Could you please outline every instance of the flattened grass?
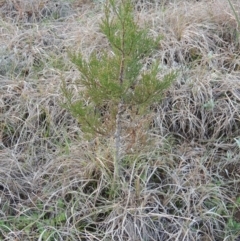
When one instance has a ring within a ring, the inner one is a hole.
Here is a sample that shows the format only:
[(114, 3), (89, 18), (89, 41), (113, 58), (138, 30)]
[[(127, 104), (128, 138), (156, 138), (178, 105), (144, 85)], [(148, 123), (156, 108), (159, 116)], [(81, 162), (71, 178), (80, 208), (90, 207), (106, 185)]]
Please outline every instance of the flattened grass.
[[(0, 81), (0, 240), (179, 240), (237, 240), (239, 236), (239, 198), (240, 194), (239, 183), (240, 172), (239, 157), (240, 95), (239, 72), (239, 46), (236, 38), (238, 29), (236, 19), (228, 2), (223, 0), (207, 1), (184, 1), (152, 2), (137, 2), (136, 15), (139, 25), (147, 24), (153, 36), (162, 34), (163, 38), (155, 55), (145, 59), (146, 67), (155, 59), (160, 61), (162, 69), (158, 76), (172, 70), (178, 70), (179, 74), (176, 83), (171, 87), (162, 103), (153, 107), (152, 124), (149, 128), (150, 139), (144, 139), (145, 134), (138, 128), (125, 137), (125, 141), (128, 151), (124, 160), (124, 174), (117, 189), (112, 190), (113, 172), (113, 139), (96, 139), (88, 142), (82, 138), (81, 126), (61, 106), (62, 97), (60, 87), (62, 79), (66, 79), (69, 86), (80, 76), (66, 55), (69, 48), (81, 52), (87, 57), (93, 50), (107, 49), (107, 42), (99, 31), (98, 25), (103, 13), (101, 3), (79, 3), (79, 1), (47, 1), (42, 4), (32, 1), (19, 1), (19, 9), (10, 1), (1, 1), (0, 8), (2, 18), (0, 25), (1, 56)], [(237, 13), (240, 7), (237, 1), (231, 0)], [(60, 11), (65, 5), (66, 14), (60, 15)], [(74, 90), (74, 98), (78, 98), (78, 90)]]

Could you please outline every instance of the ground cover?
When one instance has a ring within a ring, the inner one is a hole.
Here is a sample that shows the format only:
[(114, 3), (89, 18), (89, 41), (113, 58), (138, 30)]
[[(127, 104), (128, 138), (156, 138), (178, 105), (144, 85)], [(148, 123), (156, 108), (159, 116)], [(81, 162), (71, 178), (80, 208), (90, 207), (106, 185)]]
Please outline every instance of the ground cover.
[[(147, 131), (137, 126), (131, 129), (125, 139), (126, 155), (123, 161), (124, 172), (117, 195), (112, 195), (111, 185), (113, 180), (114, 164), (114, 140), (110, 138), (95, 138), (89, 141), (84, 138), (81, 126), (62, 105), (63, 97), (61, 87), (64, 80), (73, 90), (73, 98), (79, 98), (79, 89), (74, 85), (81, 75), (67, 54), (70, 49), (80, 52), (87, 58), (95, 51), (100, 52), (109, 48), (108, 42), (100, 30), (99, 24), (104, 14), (103, 2), (81, 1), (14, 1), (2, 0), (0, 6), (0, 156), (0, 240), (190, 240), (240, 240), (240, 164), (239, 160), (240, 150), (239, 112), (240, 108), (239, 57), (239, 29), (237, 20), (229, 2), (224, 0), (206, 1), (175, 0), (165, 1), (143, 1), (135, 2), (135, 18), (140, 27), (147, 25), (152, 37), (163, 35), (156, 52), (142, 60), (146, 69), (157, 59), (160, 63), (159, 79), (171, 71), (177, 71), (178, 75), (174, 83), (165, 93), (163, 101), (153, 106), (151, 115), (152, 121)], [(240, 6), (237, 0), (231, 0), (236, 14), (240, 12)]]

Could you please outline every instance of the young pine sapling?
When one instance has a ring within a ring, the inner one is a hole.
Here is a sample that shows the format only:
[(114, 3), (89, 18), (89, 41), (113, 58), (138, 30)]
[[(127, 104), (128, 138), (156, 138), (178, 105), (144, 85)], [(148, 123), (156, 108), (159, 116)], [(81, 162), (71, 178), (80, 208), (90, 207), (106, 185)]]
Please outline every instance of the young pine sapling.
[[(115, 0), (110, 0), (106, 3), (105, 10), (105, 14), (100, 25), (100, 29), (107, 39), (109, 43), (109, 49), (100, 53), (94, 52), (87, 61), (81, 53), (75, 54), (71, 54), (71, 59), (80, 72), (81, 76), (79, 82), (83, 88), (79, 95), (79, 101), (72, 101), (72, 92), (68, 90), (65, 84), (63, 86), (63, 92), (66, 99), (65, 106), (77, 119), (81, 125), (82, 129), (89, 137), (99, 135), (107, 137), (114, 136), (115, 140), (115, 148), (114, 177), (115, 181), (119, 180), (121, 170), (121, 161), (122, 157), (121, 148), (121, 141), (123, 125), (123, 114), (128, 110), (132, 110), (139, 115), (145, 115), (153, 104), (160, 101), (163, 95), (163, 91), (169, 87), (177, 75), (173, 72), (164, 76), (163, 80), (159, 80), (158, 75), (159, 71), (158, 62), (152, 64), (151, 68), (145, 72), (143, 71), (144, 59), (150, 56), (154, 50), (158, 47), (160, 38), (155, 39), (149, 35), (147, 28), (141, 29), (134, 19), (134, 9), (131, 0), (123, 0), (119, 2)], [(133, 114), (133, 118), (137, 114)]]

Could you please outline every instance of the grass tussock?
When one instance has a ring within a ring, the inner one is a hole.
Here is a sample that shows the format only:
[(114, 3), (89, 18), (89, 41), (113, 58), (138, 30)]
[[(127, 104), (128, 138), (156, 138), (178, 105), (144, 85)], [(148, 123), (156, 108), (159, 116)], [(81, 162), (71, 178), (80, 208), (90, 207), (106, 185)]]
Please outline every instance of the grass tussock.
[[(143, 127), (146, 120), (140, 119), (133, 129), (130, 120), (125, 116), (130, 128), (124, 131), (124, 147), (127, 153), (122, 160), (123, 172), (118, 184), (114, 187), (114, 139), (99, 137), (89, 141), (84, 140), (80, 124), (62, 107), (61, 83), (63, 79), (71, 89), (80, 75), (67, 56), (68, 51), (73, 49), (82, 53), (87, 57), (94, 51), (100, 51), (108, 48), (107, 40), (99, 30), (99, 22), (103, 15), (103, 4), (99, 2), (59, 1), (0, 1), (0, 152), (0, 240), (96, 240), (137, 241), (142, 240), (225, 241), (237, 241), (240, 237), (240, 166), (239, 161), (240, 151), (240, 137), (239, 28), (236, 18), (228, 2), (223, 0), (203, 1), (140, 1), (136, 2), (135, 15), (139, 26), (147, 25), (153, 36), (162, 35), (157, 52), (145, 59), (146, 67), (156, 60), (160, 60), (161, 70), (159, 77), (172, 70), (178, 71), (177, 80), (165, 94), (163, 101), (152, 108), (151, 123), (146, 133)], [(240, 8), (238, 1), (232, 0), (235, 11), (239, 14)], [(79, 89), (74, 88), (72, 97), (78, 99)]]

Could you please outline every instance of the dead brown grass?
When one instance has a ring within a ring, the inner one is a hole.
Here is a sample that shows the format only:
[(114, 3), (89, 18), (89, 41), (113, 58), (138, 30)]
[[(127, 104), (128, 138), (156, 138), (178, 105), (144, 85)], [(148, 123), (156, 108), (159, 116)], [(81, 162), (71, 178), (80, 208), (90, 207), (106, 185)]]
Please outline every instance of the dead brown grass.
[[(99, 31), (98, 23), (103, 15), (102, 4), (90, 2), (68, 1), (6, 1), (0, 1), (0, 54), (0, 240), (165, 240), (203, 241), (210, 240), (218, 240), (235, 241), (239, 239), (240, 176), (239, 155), (240, 118), (239, 47), (237, 36), (238, 26), (228, 2), (223, 0), (203, 1), (188, 1), (138, 2), (136, 10), (136, 18), (141, 26), (147, 23), (152, 35), (162, 34), (163, 38), (155, 55), (144, 61), (160, 60), (162, 71), (159, 76), (171, 70), (177, 70), (179, 74), (176, 82), (166, 93), (166, 98), (152, 109), (153, 122), (149, 132), (150, 137), (141, 131), (141, 125), (124, 137), (128, 152), (123, 161), (124, 174), (116, 188), (112, 189), (114, 149), (111, 139), (97, 139), (87, 142), (82, 136), (81, 125), (61, 107), (62, 96), (60, 87), (62, 80), (66, 80), (69, 87), (79, 78), (79, 74), (68, 59), (67, 50), (81, 51), (86, 57), (93, 52), (108, 48), (107, 41)], [(238, 1), (232, 0), (238, 14), (240, 10)], [(78, 99), (78, 89), (74, 89), (74, 98)]]

